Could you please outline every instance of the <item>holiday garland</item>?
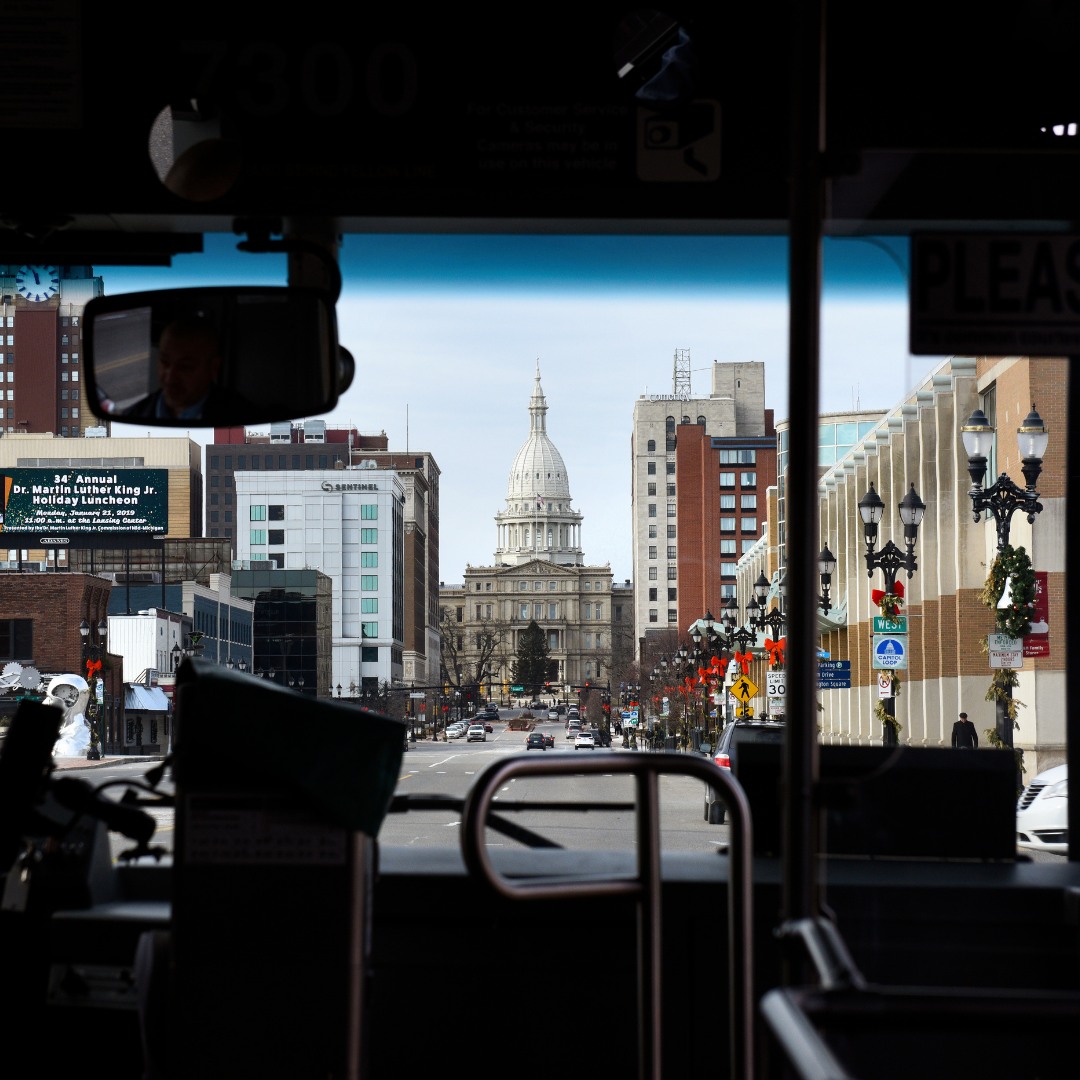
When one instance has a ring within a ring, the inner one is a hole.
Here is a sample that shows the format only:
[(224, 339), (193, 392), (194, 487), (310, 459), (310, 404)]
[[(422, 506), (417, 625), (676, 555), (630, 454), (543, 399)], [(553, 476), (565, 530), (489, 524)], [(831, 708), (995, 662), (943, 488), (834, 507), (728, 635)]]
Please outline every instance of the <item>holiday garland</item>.
[[(1035, 598), (1036, 582), (1030, 558), (1023, 547), (1014, 548), (1006, 544), (992, 563), (980, 600), (995, 613), (997, 632), (1021, 639), (1029, 633)], [(1002, 668), (995, 671), (984, 699), (1003, 707), (1007, 723), (1018, 729), (1018, 709), (1025, 704), (1011, 696), (1018, 683), (1018, 677), (1014, 669)], [(989, 744), (997, 748), (1006, 747), (997, 728), (985, 732)], [(1009, 604), (1002, 609), (997, 606), (1008, 584), (1010, 588)], [(1023, 773), (1023, 749), (1015, 748), (1019, 772)], [(985, 653), (989, 651), (989, 642), (984, 639), (983, 645)]]
[[(986, 607), (995, 612), (998, 632), (1007, 634), (1014, 638), (1022, 638), (1029, 633), (1035, 596), (1036, 582), (1030, 558), (1023, 547), (1014, 548), (1006, 545), (998, 554), (990, 568), (989, 574), (980, 598)], [(1004, 608), (997, 608), (998, 603), (1011, 578), (1010, 604)]]

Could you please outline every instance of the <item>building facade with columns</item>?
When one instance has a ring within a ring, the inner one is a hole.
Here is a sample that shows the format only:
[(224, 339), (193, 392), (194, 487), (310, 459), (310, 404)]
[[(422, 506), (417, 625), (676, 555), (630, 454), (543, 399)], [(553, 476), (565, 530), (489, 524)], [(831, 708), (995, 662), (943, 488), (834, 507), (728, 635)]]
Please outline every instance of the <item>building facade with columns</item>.
[(1068, 648), (1065, 629), (1067, 361), (1059, 358), (1007, 357), (950, 357), (825, 473), (819, 483), (820, 543), (827, 543), (837, 559), (832, 598), (844, 612), (843, 622), (822, 633), (820, 643), (834, 660), (851, 660), (851, 689), (819, 690), (821, 740), (826, 743), (881, 743), (883, 727), (874, 709), (880, 694), (873, 656), (873, 616), (880, 614), (871, 593), (884, 585), (879, 568), (868, 574), (864, 531), (858, 505), (872, 483), (884, 506), (875, 550), (892, 540), (902, 551), (906, 547), (897, 505), (913, 485), (927, 507), (915, 546), (917, 569), (909, 579), (903, 569), (896, 578), (904, 584), (906, 668), (898, 671), (900, 692), (894, 703), (901, 745), (951, 746), (951, 728), (960, 711), (968, 712), (985, 747), (995, 731), (996, 704), (987, 698), (993, 672), (984, 642), (995, 627), (995, 613), (980, 598), (998, 550), (994, 517), (974, 523), (967, 460), (960, 430), (975, 408), (981, 408), (997, 431), (985, 482), (988, 487), (1002, 472), (1024, 486), (1015, 432), (1036, 402), (1050, 436), (1038, 487), (1042, 510), (1030, 524), (1022, 511), (1012, 516), (1009, 543), (1029, 553), (1048, 627), (1035, 655), (1025, 655), (1012, 696), (1019, 704), (1013, 745), (1024, 752), (1025, 779), (1065, 759), (1065, 694)]

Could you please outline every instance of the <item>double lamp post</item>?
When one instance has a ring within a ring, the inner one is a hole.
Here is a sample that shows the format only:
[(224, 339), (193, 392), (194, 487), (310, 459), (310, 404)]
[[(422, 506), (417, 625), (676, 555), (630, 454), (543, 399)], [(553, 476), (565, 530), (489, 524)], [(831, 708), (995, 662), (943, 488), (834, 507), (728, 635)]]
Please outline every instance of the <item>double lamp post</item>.
[[(1031, 411), (1017, 430), (1017, 440), (1026, 487), (1021, 488), (1003, 471), (989, 488), (983, 486), (988, 467), (988, 456), (994, 446), (995, 430), (982, 410), (977, 408), (961, 428), (962, 440), (968, 456), (968, 470), (972, 483), (968, 493), (972, 503), (974, 523), (979, 523), (982, 513), (992, 516), (996, 524), (997, 550), (999, 557), (1009, 547), (1012, 516), (1018, 511), (1025, 514), (1029, 524), (1034, 524), (1035, 518), (1043, 509), (1036, 486), (1042, 470), (1043, 461), (1049, 441), (1049, 434), (1033, 402)], [(1014, 721), (1010, 704), (1013, 689), (1010, 684), (1005, 686), (1004, 696), (996, 698), (996, 731), (1002, 745), (1012, 749)], [(1010, 591), (1011, 583), (1006, 579), (1005, 590)]]

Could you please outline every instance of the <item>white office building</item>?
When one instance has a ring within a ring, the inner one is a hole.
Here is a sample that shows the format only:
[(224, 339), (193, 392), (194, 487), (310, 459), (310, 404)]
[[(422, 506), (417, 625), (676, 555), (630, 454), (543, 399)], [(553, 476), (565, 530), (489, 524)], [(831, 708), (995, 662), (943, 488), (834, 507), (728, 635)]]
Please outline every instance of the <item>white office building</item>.
[(328, 470), (236, 472), (237, 560), (242, 567), (273, 565), (286, 569), (319, 569), (332, 580), (332, 683), (346, 688), (392, 684), (402, 679), (404, 587), (404, 486), (395, 472), (380, 469), (352, 468)]

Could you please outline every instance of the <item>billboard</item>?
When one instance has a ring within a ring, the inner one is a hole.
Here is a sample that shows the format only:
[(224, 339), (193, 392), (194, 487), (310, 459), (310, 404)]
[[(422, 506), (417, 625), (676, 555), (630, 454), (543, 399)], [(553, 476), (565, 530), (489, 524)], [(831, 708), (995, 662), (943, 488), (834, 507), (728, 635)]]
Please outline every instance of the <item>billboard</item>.
[(0, 472), (0, 546), (5, 536), (23, 542), (31, 536), (54, 535), (164, 534), (168, 528), (168, 471), (164, 469), (95, 468), (73, 467), (60, 469), (8, 469)]

